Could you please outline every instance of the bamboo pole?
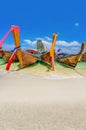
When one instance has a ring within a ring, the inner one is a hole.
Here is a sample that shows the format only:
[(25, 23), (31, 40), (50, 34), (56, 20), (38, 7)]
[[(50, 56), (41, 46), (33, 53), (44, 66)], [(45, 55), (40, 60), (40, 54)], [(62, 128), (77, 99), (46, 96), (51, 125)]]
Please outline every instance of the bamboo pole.
[(82, 43), (80, 53), (79, 51), (78, 63), (81, 59), (83, 54), (82, 55), (83, 52), (85, 47), (85, 43)]
[(54, 70), (54, 60), (55, 48), (54, 50), (56, 42), (56, 37), (57, 39), (58, 34), (53, 34), (52, 46), (51, 46), (50, 50), (50, 54), (51, 60), (52, 70)]
[[(20, 27), (18, 26), (11, 26), (12, 30), (12, 33), (14, 38), (15, 46), (18, 47), (20, 46)], [(23, 62), (22, 55), (21, 48), (17, 50), (17, 56), (19, 60), (21, 68), (23, 66)]]

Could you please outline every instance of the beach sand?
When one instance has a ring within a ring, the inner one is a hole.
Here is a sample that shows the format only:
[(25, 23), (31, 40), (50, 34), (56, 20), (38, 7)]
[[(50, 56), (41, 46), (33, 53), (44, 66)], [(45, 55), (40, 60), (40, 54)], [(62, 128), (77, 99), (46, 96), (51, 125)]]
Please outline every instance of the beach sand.
[(55, 71), (48, 71), (48, 69), (46, 66), (39, 64), (34, 65), (33, 67), (31, 66), (25, 69), (18, 71), (13, 71), (17, 69), (14, 64), (13, 64), (10, 71), (8, 72), (4, 71), (5, 66), (4, 64), (2, 68), (0, 71), (0, 130), (86, 130), (86, 66), (78, 65), (75, 70), (73, 69), (68, 68), (64, 68), (63, 66), (55, 64)]

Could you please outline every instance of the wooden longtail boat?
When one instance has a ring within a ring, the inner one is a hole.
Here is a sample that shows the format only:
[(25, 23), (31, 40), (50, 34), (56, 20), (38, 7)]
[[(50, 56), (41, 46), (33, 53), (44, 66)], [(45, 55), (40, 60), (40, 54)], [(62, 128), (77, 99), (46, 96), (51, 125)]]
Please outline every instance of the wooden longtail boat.
[[(32, 53), (24, 52), (22, 51), (21, 48), (17, 50), (17, 56), (20, 63), (20, 68), (22, 68), (34, 63), (37, 62), (38, 58), (37, 56), (30, 54)], [(14, 38), (15, 46), (18, 47), (20, 46), (20, 27), (17, 26), (13, 26), (11, 27), (13, 31), (12, 32)]]
[(54, 59), (56, 55), (55, 54), (55, 50), (54, 52), (55, 48), (54, 50), (56, 42), (56, 37), (57, 39), (58, 34), (53, 34), (52, 47), (51, 45), (50, 51), (43, 54), (42, 54), (41, 58), (43, 62), (52, 66), (52, 70), (54, 70)]
[[(18, 48), (20, 45), (20, 27), (16, 26), (11, 26), (11, 28), (10, 29), (2, 39), (1, 41), (0, 39), (0, 48), (2, 48), (2, 44), (3, 44), (5, 40), (8, 36), (10, 33), (11, 31), (13, 35), (16, 48), (15, 48), (13, 53), (10, 51), (1, 50), (1, 54), (0, 52), (1, 56), (6, 63), (8, 63), (12, 55), (14, 58), (11, 58), (14, 60), (19, 60), (20, 64), (20, 68), (22, 68), (28, 66), (30, 64), (32, 64), (36, 62), (38, 58), (37, 56), (33, 56), (31, 53), (23, 52), (22, 52), (21, 48)], [(17, 53), (18, 54), (14, 56), (13, 54), (16, 50), (18, 47)], [(9, 66), (11, 65), (10, 63)], [(11, 61), (12, 64), (12, 60)]]
[(81, 60), (83, 49), (84, 51), (85, 45), (86, 44), (82, 43), (80, 52), (78, 54), (72, 55), (66, 57), (60, 58), (57, 57), (57, 61), (65, 64), (66, 65), (67, 65), (74, 68), (75, 66), (76, 68), (77, 63)]

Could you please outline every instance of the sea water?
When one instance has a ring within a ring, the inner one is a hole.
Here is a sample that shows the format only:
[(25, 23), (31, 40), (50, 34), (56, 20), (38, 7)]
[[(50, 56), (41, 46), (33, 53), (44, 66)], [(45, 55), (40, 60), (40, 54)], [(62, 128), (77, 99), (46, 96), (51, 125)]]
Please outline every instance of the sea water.
[(85, 67), (86, 69), (86, 62), (78, 62), (77, 66), (80, 67)]
[(8, 77), (12, 75), (15, 78), (31, 78), (29, 77), (35, 78), (39, 77), (41, 78), (54, 80), (61, 79), (77, 78), (81, 78), (85, 77), (86, 79), (86, 62), (79, 62), (76, 67), (75, 69), (68, 68), (61, 65), (57, 62), (55, 62), (55, 71), (47, 71), (49, 70), (48, 66), (43, 64), (39, 62), (29, 66), (27, 68), (17, 71), (15, 70), (18, 70), (19, 67), (18, 66), (19, 62), (13, 62), (11, 66), (10, 71), (7, 72), (5, 69), (6, 68), (6, 64), (2, 58), (0, 58), (0, 78), (3, 77)]

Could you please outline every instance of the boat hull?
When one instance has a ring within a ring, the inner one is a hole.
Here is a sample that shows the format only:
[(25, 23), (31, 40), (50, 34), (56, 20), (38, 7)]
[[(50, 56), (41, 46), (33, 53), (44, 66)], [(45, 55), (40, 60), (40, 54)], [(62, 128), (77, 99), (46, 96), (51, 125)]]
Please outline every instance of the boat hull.
[[(8, 51), (2, 51), (4, 52), (3, 57), (2, 57), (5, 63), (9, 63), (8, 62), (12, 54), (12, 52)], [(18, 61), (17, 55), (16, 57), (15, 55), (14, 61)]]
[(82, 43), (80, 51), (78, 54), (67, 56), (62, 58), (58, 58), (58, 55), (57, 57), (57, 61), (65, 64), (66, 65), (70, 66), (71, 67), (76, 67), (77, 63), (81, 60), (82, 56), (82, 53), (85, 47), (85, 43)]
[(42, 54), (41, 59), (43, 62), (50, 65), (51, 63), (51, 61), (50, 52), (49, 52)]
[(2, 58), (4, 53), (3, 50), (0, 50), (0, 58)]
[[(30, 54), (25, 52), (21, 52), (22, 64), (20, 62), (20, 68), (21, 68), (25, 67), (29, 65), (37, 62), (38, 58), (37, 56), (34, 56)], [(19, 51), (18, 52), (19, 54)]]
[(84, 53), (81, 59), (82, 62), (86, 62), (86, 53)]
[[(51, 65), (52, 63), (52, 57), (50, 56), (50, 52), (45, 52), (47, 53), (42, 54), (41, 59), (44, 63)], [(56, 58), (56, 53), (54, 51), (54, 58)]]
[(77, 64), (81, 55), (82, 54), (76, 54), (78, 55), (73, 55), (61, 58), (58, 58), (57, 61), (65, 64), (72, 67), (76, 67)]

